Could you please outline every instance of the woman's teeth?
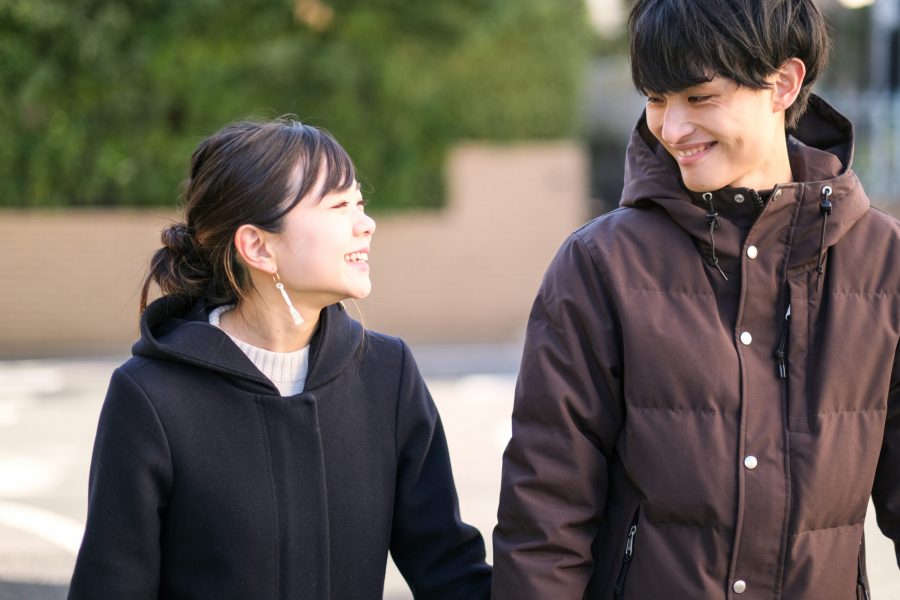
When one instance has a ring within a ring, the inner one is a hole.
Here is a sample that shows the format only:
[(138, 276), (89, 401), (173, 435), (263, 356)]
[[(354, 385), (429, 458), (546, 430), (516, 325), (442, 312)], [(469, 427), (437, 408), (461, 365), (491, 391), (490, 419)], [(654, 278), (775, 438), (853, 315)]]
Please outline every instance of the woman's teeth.
[(355, 252), (345, 256), (345, 260), (349, 262), (367, 262), (368, 257), (367, 253), (361, 252)]

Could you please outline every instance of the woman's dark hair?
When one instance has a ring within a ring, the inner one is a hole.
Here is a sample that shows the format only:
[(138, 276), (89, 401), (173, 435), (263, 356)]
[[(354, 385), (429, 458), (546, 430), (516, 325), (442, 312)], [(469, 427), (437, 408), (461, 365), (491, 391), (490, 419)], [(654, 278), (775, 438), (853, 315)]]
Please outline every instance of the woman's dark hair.
[(806, 73), (798, 99), (786, 110), (786, 127), (793, 128), (806, 108), (811, 88), (827, 64), (829, 48), (829, 32), (824, 19), (812, 0), (636, 0), (629, 17), (630, 49), (632, 76), (636, 88), (643, 94), (677, 92), (720, 76), (731, 79), (741, 86), (758, 89), (769, 88), (766, 79), (791, 58), (799, 58), (806, 65)]
[(240, 225), (251, 224), (275, 233), (281, 231), (283, 217), (300, 201), (315, 190), (319, 200), (328, 193), (349, 188), (356, 180), (355, 168), (347, 153), (328, 132), (282, 116), (274, 121), (258, 122), (246, 121), (229, 125), (201, 142), (192, 155), (190, 176), (184, 185), (185, 219), (164, 229), (161, 235), (162, 246), (153, 256), (141, 293), (141, 312), (146, 308), (150, 284), (155, 281), (164, 295), (178, 295), (204, 301), (210, 306), (233, 303), (244, 297), (249, 285), (249, 279), (236, 254), (233, 237)]

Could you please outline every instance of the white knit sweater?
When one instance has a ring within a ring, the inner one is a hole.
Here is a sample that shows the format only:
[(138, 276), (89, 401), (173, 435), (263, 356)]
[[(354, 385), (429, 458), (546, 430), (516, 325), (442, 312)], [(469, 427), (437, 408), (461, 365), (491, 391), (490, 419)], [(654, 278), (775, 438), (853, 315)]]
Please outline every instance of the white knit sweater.
[[(269, 378), (283, 396), (293, 396), (303, 391), (308, 370), (309, 346), (300, 349), (292, 352), (273, 352), (251, 345), (228, 334), (233, 341), (265, 376)], [(234, 308), (233, 304), (215, 308), (209, 315), (209, 323), (221, 329), (220, 322), (221, 315)]]

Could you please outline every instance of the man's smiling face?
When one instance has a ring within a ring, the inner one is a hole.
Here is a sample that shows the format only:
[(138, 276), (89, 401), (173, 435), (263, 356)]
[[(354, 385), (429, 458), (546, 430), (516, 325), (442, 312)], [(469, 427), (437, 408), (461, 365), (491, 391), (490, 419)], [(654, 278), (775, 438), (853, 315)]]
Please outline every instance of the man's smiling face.
[(785, 145), (784, 112), (776, 106), (773, 89), (756, 89), (740, 86), (729, 79), (717, 75), (711, 80), (677, 92), (659, 94), (647, 93), (646, 119), (649, 129), (677, 161), (685, 186), (695, 192), (713, 191), (726, 187), (770, 188), (785, 181), (781, 162), (772, 159), (781, 155), (776, 144)]

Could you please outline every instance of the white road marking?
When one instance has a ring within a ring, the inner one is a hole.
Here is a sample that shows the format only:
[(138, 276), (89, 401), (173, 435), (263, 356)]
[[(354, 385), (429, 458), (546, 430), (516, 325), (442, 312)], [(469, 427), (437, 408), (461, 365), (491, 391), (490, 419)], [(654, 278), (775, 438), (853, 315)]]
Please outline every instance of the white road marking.
[(65, 383), (61, 370), (57, 368), (40, 366), (36, 362), (33, 366), (26, 363), (0, 363), (0, 399), (24, 399), (36, 396), (61, 393), (64, 389)]
[(501, 455), (505, 450), (512, 436), (512, 424), (510, 420), (507, 420), (494, 426), (493, 438), (495, 449), (499, 449)]
[(84, 532), (84, 525), (76, 520), (53, 512), (27, 505), (0, 500), (0, 525), (19, 530), (31, 534), (57, 546), (73, 555), (77, 555)]
[(61, 479), (58, 466), (50, 464), (46, 461), (28, 457), (13, 457), (11, 458), (0, 458), (0, 498), (21, 498), (39, 496), (51, 493)]

